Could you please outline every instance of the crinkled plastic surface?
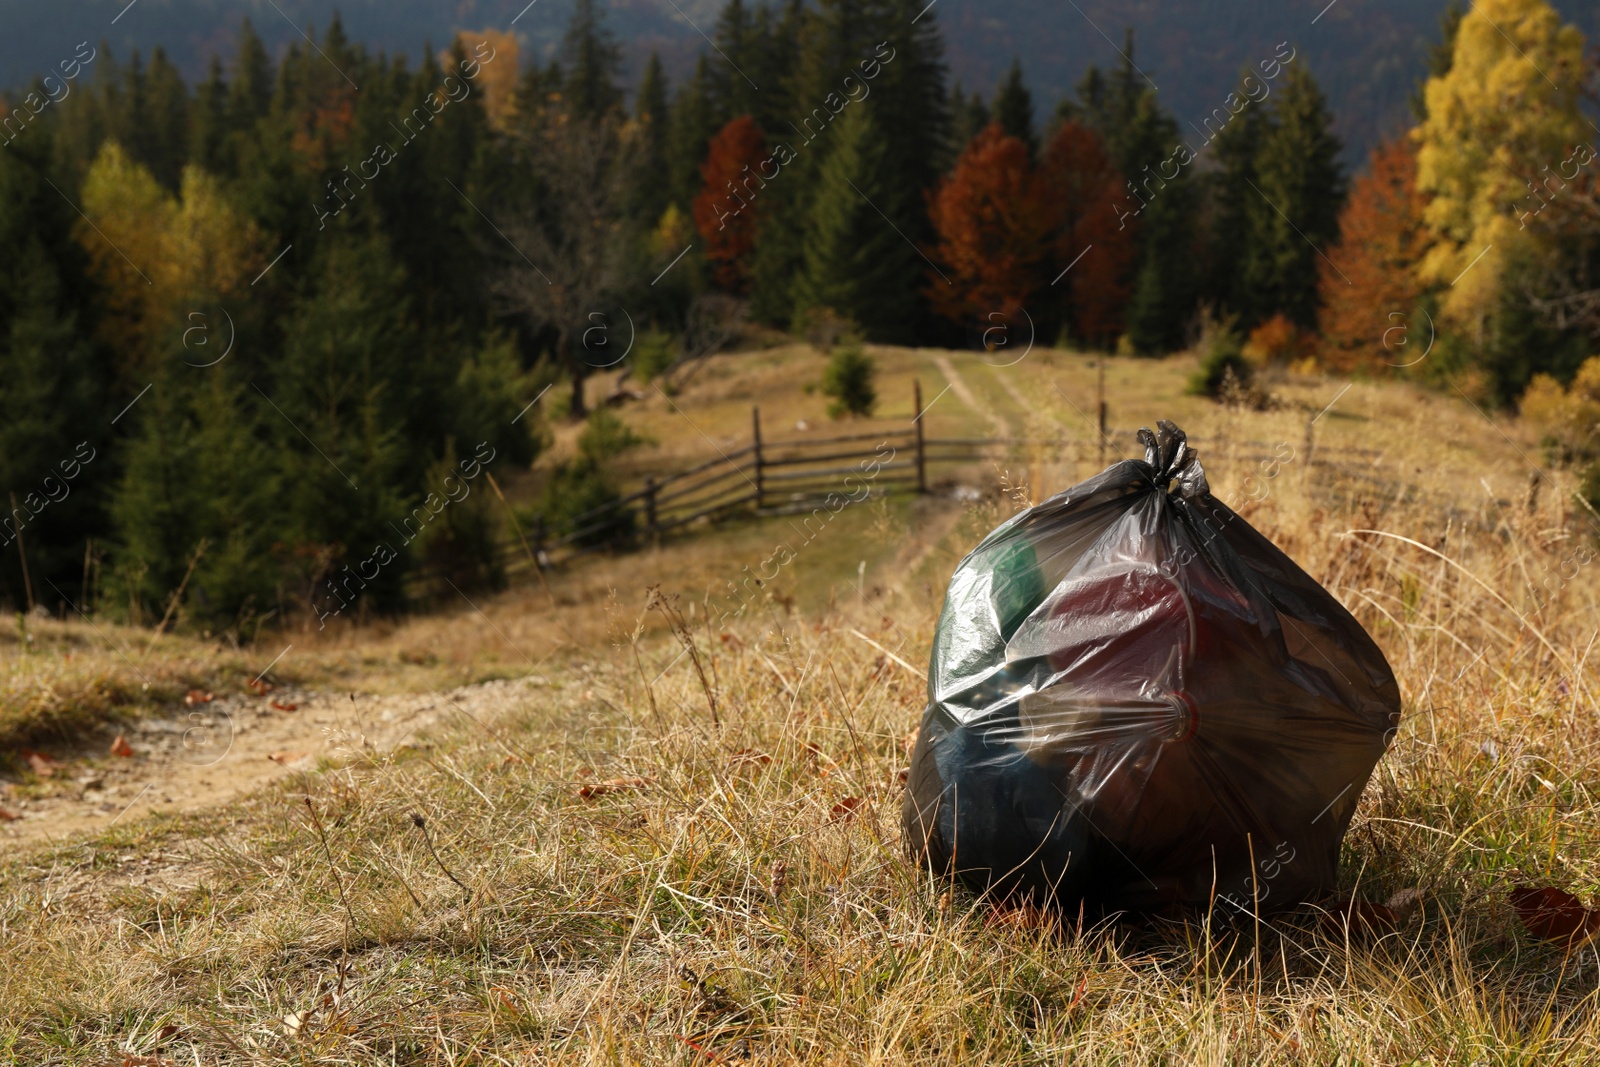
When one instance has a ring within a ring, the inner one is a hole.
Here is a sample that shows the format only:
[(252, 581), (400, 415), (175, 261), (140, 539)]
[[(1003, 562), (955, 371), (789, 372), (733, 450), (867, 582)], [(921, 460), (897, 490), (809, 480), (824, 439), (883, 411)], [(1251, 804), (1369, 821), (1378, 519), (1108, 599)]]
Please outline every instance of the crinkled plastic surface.
[(1198, 459), (1177, 427), (1162, 421), (1159, 436), (1142, 429), (1147, 458), (1117, 463), (1098, 476), (1011, 518), (987, 537), (958, 567), (949, 585), (930, 664), (929, 703), (914, 752), (903, 813), (907, 846), (936, 871), (955, 873), (975, 889), (1116, 909), (1147, 910), (1175, 904), (1267, 910), (1306, 899), (1334, 886), (1341, 842), (1365, 783), (1400, 720), (1399, 688), (1381, 651), (1343, 606), (1267, 539), (1211, 495)]

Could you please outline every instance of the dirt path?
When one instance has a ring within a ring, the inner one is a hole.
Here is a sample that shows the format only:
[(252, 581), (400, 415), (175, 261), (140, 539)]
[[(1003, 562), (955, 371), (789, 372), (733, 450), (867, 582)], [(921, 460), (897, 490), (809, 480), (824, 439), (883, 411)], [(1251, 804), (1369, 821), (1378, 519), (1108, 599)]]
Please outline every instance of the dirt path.
[(56, 751), (39, 788), (0, 787), (0, 809), (12, 818), (0, 817), (0, 844), (38, 843), (101, 829), (153, 812), (188, 812), (224, 804), (283, 775), (315, 766), (320, 758), (342, 759), (363, 751), (393, 751), (432, 724), (465, 711), (482, 720), (510, 710), (545, 683), (537, 677), (484, 683), (436, 693), (386, 697), (280, 690), (265, 696), (227, 696), (165, 716), (142, 719), (122, 731), (134, 754), (128, 758), (108, 754), (114, 733), (96, 739), (76, 752)]
[[(990, 423), (994, 434), (1004, 436), (1007, 432), (1006, 423), (985, 403), (976, 396), (947, 355), (937, 353), (931, 360), (947, 381), (949, 389), (965, 405)], [(927, 407), (933, 407), (931, 401)]]

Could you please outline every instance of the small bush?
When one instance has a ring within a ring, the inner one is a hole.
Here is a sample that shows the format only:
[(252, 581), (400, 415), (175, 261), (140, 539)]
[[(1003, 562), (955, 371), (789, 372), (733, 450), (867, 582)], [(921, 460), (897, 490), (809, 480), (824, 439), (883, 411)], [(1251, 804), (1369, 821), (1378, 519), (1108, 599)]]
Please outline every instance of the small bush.
[(1230, 378), (1239, 386), (1248, 387), (1252, 379), (1253, 371), (1243, 352), (1243, 346), (1237, 333), (1229, 325), (1225, 324), (1212, 332), (1198, 372), (1190, 378), (1187, 389), (1190, 395), (1206, 396), (1215, 399), (1221, 398)]
[[(574, 458), (557, 465), (536, 509), (536, 517), (543, 519), (547, 532), (560, 536), (583, 532), (576, 543), (587, 546), (629, 541), (638, 525), (634, 511), (617, 505), (622, 497), (611, 462), (633, 448), (654, 443), (653, 439), (634, 433), (612, 410), (601, 408), (591, 413), (577, 443), (578, 453)], [(596, 515), (586, 514), (609, 507), (613, 510)]]
[(642, 333), (635, 348), (632, 363), (633, 375), (639, 383), (648, 384), (663, 376), (677, 360), (677, 346), (671, 335), (661, 331), (652, 330)]
[(874, 382), (876, 370), (875, 363), (858, 344), (849, 344), (835, 349), (824, 372), (822, 386), (823, 394), (831, 398), (828, 410), (830, 417), (837, 419), (848, 415), (856, 417), (870, 415), (875, 407), (877, 397)]

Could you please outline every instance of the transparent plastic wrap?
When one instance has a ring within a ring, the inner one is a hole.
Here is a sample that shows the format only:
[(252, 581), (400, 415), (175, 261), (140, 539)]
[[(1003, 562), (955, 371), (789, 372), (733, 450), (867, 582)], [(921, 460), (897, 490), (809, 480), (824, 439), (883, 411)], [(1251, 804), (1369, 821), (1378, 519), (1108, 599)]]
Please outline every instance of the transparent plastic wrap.
[(1399, 722), (1399, 690), (1382, 652), (1345, 608), (1274, 545), (1210, 494), (1202, 468), (1179, 428), (1162, 421), (1159, 436), (1141, 429), (1147, 458), (1117, 463), (1098, 476), (1011, 518), (987, 537), (958, 567), (949, 585), (930, 663), (929, 702), (912, 760), (903, 814), (907, 847), (929, 866), (996, 894), (1136, 911), (1181, 904), (1271, 910), (1333, 888), (1341, 842), (1366, 781)]

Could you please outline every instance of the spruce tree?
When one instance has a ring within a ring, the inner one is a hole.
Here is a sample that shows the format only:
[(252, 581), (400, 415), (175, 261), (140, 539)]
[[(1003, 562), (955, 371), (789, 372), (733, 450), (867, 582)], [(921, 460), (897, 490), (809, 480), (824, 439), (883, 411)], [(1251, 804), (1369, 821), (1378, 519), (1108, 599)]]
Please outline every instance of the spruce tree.
[(1255, 322), (1280, 312), (1304, 329), (1313, 329), (1316, 324), (1318, 264), (1323, 253), (1338, 237), (1338, 221), (1346, 190), (1338, 158), (1342, 145), (1331, 129), (1333, 120), (1321, 91), (1305, 66), (1292, 66), (1274, 98), (1271, 126), (1262, 139), (1256, 167), (1259, 177), (1250, 231), (1252, 239), (1243, 275), (1250, 294), (1244, 311)]
[(994, 118), (1006, 134), (1017, 138), (1026, 146), (1030, 160), (1037, 160), (1038, 141), (1034, 123), (1034, 111), (1032, 97), (1024, 82), (1020, 60), (1015, 60), (997, 92), (994, 108)]
[(255, 31), (250, 19), (246, 15), (241, 23), (233, 66), (229, 95), (230, 122), (233, 130), (242, 132), (252, 129), (256, 121), (267, 114), (272, 100), (275, 75), (271, 61), (263, 43)]
[(160, 46), (153, 50), (149, 67), (139, 87), (143, 100), (132, 115), (133, 125), (128, 140), (136, 159), (145, 164), (160, 183), (171, 192), (177, 190), (187, 155), (189, 136), (189, 101), (188, 90), (178, 70), (170, 61)]
[(668, 144), (670, 168), (667, 183), (675, 202), (686, 215), (701, 188), (700, 168), (711, 139), (720, 127), (716, 121), (710, 93), (711, 78), (708, 60), (702, 56), (697, 62), (694, 73), (680, 88), (673, 103)]
[(1218, 167), (1204, 178), (1211, 194), (1208, 276), (1204, 297), (1221, 309), (1239, 316), (1246, 330), (1260, 321), (1261, 309), (1245, 277), (1246, 265), (1260, 237), (1252, 228), (1260, 219), (1261, 197), (1251, 183), (1259, 187), (1258, 159), (1263, 143), (1271, 128), (1270, 113), (1263, 104), (1251, 102), (1217, 133), (1209, 149)]
[(1135, 349), (1142, 354), (1159, 354), (1182, 347), (1195, 306), (1198, 283), (1194, 254), (1198, 222), (1198, 188), (1191, 167), (1181, 167), (1172, 156), (1179, 137), (1175, 120), (1161, 108), (1153, 89), (1140, 94), (1131, 122), (1120, 136), (1138, 194), (1139, 254), (1133, 270), (1134, 290), (1127, 317), (1127, 333)]
[(658, 54), (652, 51), (637, 93), (634, 114), (638, 129), (630, 183), (630, 210), (638, 221), (653, 228), (672, 201), (672, 183), (663, 178), (671, 173), (671, 120), (667, 80)]
[(562, 54), (568, 65), (564, 88), (566, 105), (570, 114), (581, 119), (592, 119), (609, 113), (622, 104), (622, 93), (616, 82), (622, 52), (605, 24), (604, 11), (594, 0), (576, 0), (563, 42)]
[(754, 19), (742, 0), (728, 0), (720, 15), (713, 37), (716, 46), (708, 69), (711, 106), (720, 127), (740, 115), (754, 115), (763, 110), (759, 88), (760, 79), (766, 77), (760, 66), (763, 56), (762, 42)]
[(830, 133), (836, 140), (818, 175), (817, 191), (804, 233), (802, 273), (795, 284), (796, 312), (825, 307), (857, 323), (871, 339), (904, 337), (915, 310), (914, 292), (906, 281), (920, 279), (926, 269), (921, 257), (884, 217), (900, 204), (886, 145), (870, 109), (858, 106), (844, 111)]
[[(45, 581), (54, 579), (72, 599), (77, 599), (77, 573), (84, 551), (84, 537), (98, 534), (101, 519), (99, 503), (112, 470), (103, 435), (107, 420), (101, 413), (105, 373), (76, 310), (89, 302), (75, 243), (69, 238), (76, 216), (46, 182), (44, 166), (51, 153), (48, 129), (40, 129), (0, 152), (0, 243), (8, 252), (0, 261), (0, 513), (11, 517), (0, 529), (0, 597), (24, 608), (26, 593), (15, 535), (19, 524), (34, 598), (54, 611), (58, 600)], [(14, 493), (21, 514), (10, 513)]]
[(197, 87), (192, 111), (188, 157), (191, 161), (213, 173), (228, 173), (230, 169), (226, 149), (229, 140), (228, 117), (228, 90), (220, 58), (213, 56), (209, 65), (206, 79)]

